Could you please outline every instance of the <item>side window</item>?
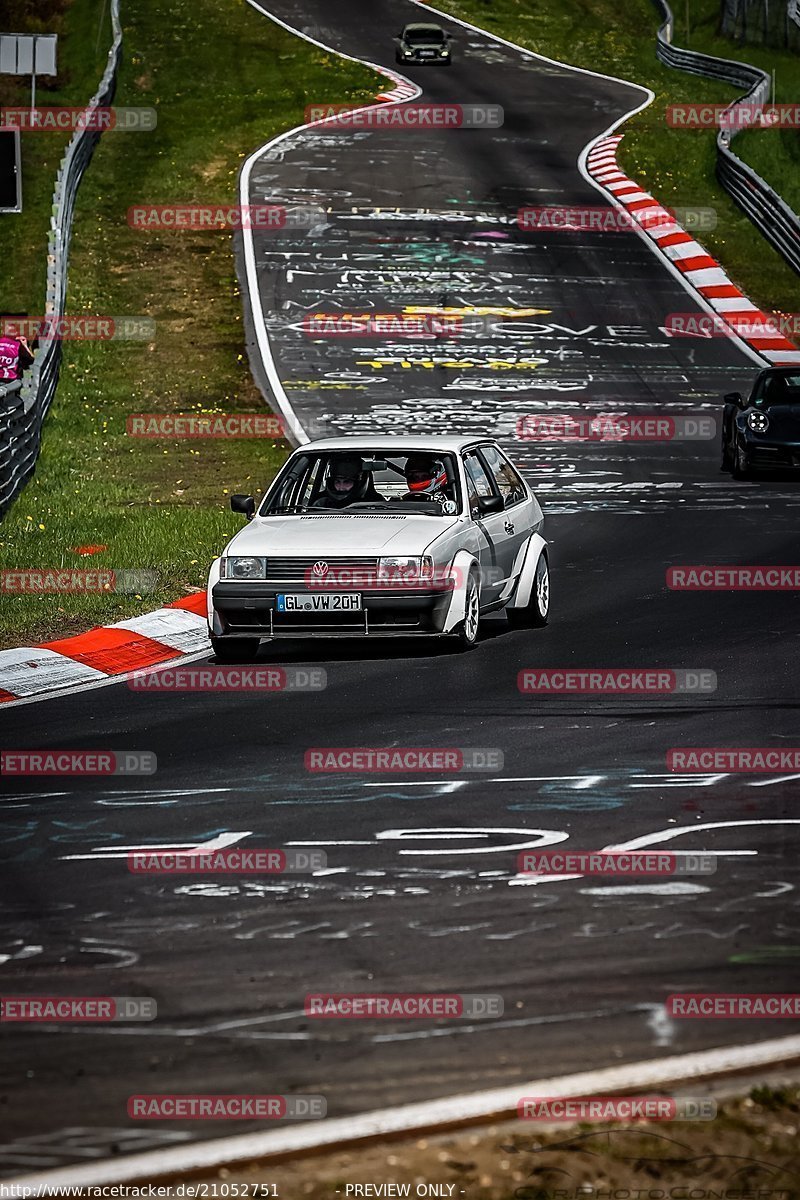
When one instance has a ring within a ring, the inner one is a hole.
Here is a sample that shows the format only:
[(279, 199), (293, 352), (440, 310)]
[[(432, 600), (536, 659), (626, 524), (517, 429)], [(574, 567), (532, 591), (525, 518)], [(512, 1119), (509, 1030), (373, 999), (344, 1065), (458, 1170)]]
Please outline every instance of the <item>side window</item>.
[(301, 505), (306, 507), (319, 497), (322, 489), (322, 483), (326, 462), (321, 456), (311, 460), (310, 468), (302, 481), (302, 488), (299, 499)]
[(485, 446), (481, 448), (482, 454), (495, 480), (497, 487), (507, 506), (514, 504), (526, 498), (525, 488), (519, 475), (513, 466), (495, 446)]
[(319, 457), (312, 459), (305, 457), (295, 463), (289, 475), (283, 480), (278, 492), (264, 511), (273, 512), (282, 508), (305, 508), (308, 504), (314, 488), (315, 480), (319, 480), (321, 474), (320, 465), (321, 461)]
[(474, 453), (466, 453), (463, 458), (467, 479), (469, 509), (474, 508), (477, 498), (489, 497), (494, 494), (491, 481), (483, 465)]

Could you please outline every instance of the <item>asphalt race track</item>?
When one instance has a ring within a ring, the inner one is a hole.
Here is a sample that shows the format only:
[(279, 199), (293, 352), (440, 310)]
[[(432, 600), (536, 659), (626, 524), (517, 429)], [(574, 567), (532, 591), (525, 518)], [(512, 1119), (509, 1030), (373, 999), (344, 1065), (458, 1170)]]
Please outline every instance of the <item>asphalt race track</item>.
[[(159, 764), (152, 778), (2, 781), (0, 980), (10, 993), (156, 997), (160, 1016), (153, 1025), (11, 1027), (0, 1033), (0, 1102), (6, 1100), (0, 1161), (3, 1176), (233, 1130), (229, 1124), (132, 1123), (125, 1112), (131, 1093), (322, 1093), (331, 1117), (558, 1073), (797, 1033), (794, 1021), (671, 1020), (663, 1005), (672, 992), (792, 992), (798, 950), (798, 776), (671, 773), (666, 766), (670, 747), (789, 747), (797, 743), (797, 597), (790, 592), (683, 593), (665, 587), (670, 565), (796, 563), (799, 486), (787, 478), (738, 483), (720, 473), (717, 441), (542, 446), (514, 438), (518, 417), (537, 411), (719, 415), (721, 392), (747, 387), (756, 364), (726, 339), (674, 339), (663, 333), (667, 314), (694, 310), (692, 299), (644, 242), (631, 233), (521, 233), (512, 221), (522, 205), (604, 203), (576, 166), (582, 147), (643, 99), (639, 89), (551, 66), (452, 25), (457, 37), (452, 69), (396, 68), (425, 89), (420, 100), (503, 106), (502, 129), (440, 132), (380, 131), (300, 134), (257, 158), (251, 172), (251, 199), (323, 206), (321, 227), (257, 236), (258, 287), (279, 375), (300, 423), (310, 431), (476, 431), (500, 438), (526, 472), (545, 508), (553, 571), (553, 616), (547, 630), (511, 631), (502, 615), (487, 619), (480, 646), (463, 656), (433, 642), (263, 644), (259, 662), (325, 668), (328, 688), (312, 694), (160, 694), (116, 684), (1, 712), (4, 747), (152, 750)], [(535, 884), (515, 871), (519, 846), (620, 847), (637, 844), (717, 853), (716, 875), (653, 881), (570, 879)], [(315, 848), (327, 853), (328, 868), (309, 876), (180, 878), (130, 875), (127, 849), (216, 843)], [(410, 3), (354, 0), (274, 0), (274, 15), (338, 50), (395, 68), (392, 34), (423, 11)], [(302, 1012), (306, 992), (492, 992), (504, 998), (504, 1017), (472, 1021), (313, 1021)], [(308, 336), (301, 323), (307, 312), (398, 312), (407, 307), (540, 310), (434, 343)], [(712, 669), (719, 679), (715, 693), (654, 697), (521, 695), (516, 679), (523, 667)], [(310, 774), (303, 757), (310, 746), (483, 747), (502, 751), (501, 771), (413, 776)]]

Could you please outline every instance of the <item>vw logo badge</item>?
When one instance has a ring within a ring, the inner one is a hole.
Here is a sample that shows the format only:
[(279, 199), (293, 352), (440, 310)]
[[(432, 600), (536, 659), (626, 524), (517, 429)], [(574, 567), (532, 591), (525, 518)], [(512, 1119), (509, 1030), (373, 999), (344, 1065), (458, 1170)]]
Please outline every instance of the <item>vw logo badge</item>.
[(317, 561), (313, 566), (312, 570), (314, 575), (318, 577), (323, 577), (328, 573), (329, 567), (328, 563), (324, 561)]

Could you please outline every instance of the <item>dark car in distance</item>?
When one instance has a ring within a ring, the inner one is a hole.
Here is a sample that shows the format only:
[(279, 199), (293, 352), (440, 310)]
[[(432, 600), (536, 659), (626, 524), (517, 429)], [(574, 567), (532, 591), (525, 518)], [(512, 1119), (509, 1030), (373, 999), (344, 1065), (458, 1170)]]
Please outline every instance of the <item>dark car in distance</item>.
[(725, 395), (722, 426), (722, 469), (731, 472), (736, 479), (748, 478), (756, 468), (800, 469), (800, 366), (767, 368), (759, 373), (748, 396), (732, 393)]
[(411, 63), (432, 62), (450, 66), (452, 61), (450, 43), (453, 37), (439, 26), (426, 23), (409, 23), (397, 36), (396, 62), (401, 63)]

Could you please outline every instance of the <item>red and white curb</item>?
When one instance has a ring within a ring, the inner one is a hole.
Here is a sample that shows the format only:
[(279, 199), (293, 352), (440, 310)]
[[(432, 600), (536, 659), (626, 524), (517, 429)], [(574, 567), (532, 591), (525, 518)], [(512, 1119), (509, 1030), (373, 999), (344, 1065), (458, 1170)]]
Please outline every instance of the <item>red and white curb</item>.
[(420, 89), (408, 80), (384, 67), (382, 71), (397, 83), (392, 90), (380, 93), (376, 98), (380, 101), (391, 103), (399, 103), (416, 98), (420, 93)]
[(782, 334), (771, 335), (768, 330), (769, 316), (758, 309), (730, 279), (716, 260), (687, 232), (675, 221), (674, 216), (653, 197), (619, 168), (616, 155), (622, 134), (601, 137), (590, 149), (586, 157), (586, 169), (592, 180), (604, 190), (642, 226), (642, 230), (683, 279), (730, 329), (731, 333), (771, 365), (792, 365), (800, 362), (800, 350)]
[(205, 592), (194, 594), (151, 612), (108, 626), (99, 626), (83, 634), (31, 647), (22, 647), (0, 652), (0, 704), (19, 702), (57, 691), (96, 685), (141, 669), (163, 664), (190, 655), (210, 653), (207, 626)]

